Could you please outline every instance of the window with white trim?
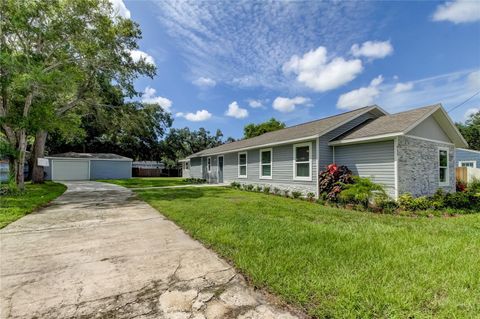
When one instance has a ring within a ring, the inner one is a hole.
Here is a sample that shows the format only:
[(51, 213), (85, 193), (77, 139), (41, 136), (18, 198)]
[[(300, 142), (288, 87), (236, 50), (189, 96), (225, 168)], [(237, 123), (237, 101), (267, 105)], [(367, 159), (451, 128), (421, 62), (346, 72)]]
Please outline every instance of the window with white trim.
[(462, 167), (469, 167), (476, 168), (476, 161), (459, 161), (459, 166)]
[(294, 180), (311, 180), (312, 160), (311, 155), (312, 157), (312, 143), (311, 142), (307, 143), (298, 144), (294, 145)]
[(448, 148), (440, 148), (438, 149), (439, 171), (439, 185), (442, 186), (448, 186), (449, 184), (449, 157)]
[(238, 177), (241, 178), (247, 178), (247, 153), (245, 152), (241, 152), (243, 153), (238, 153)]
[(270, 148), (268, 149), (264, 149), (260, 150), (260, 179), (272, 179), (272, 149)]
[(207, 170), (210, 174), (211, 170), (211, 159), (209, 156), (207, 159)]

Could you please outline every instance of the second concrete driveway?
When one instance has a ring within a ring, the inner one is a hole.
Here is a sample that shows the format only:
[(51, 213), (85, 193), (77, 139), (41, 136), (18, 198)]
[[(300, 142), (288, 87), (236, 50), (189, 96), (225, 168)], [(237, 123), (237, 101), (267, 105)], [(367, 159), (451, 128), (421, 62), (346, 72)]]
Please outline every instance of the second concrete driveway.
[(291, 314), (279, 309), (271, 303), (270, 299), (248, 287), (243, 278), (227, 263), (193, 239), (147, 204), (135, 198), (130, 190), (114, 185), (92, 182), (68, 182), (68, 190), (48, 207), (21, 219), (0, 231), (1, 249), (1, 282), (0, 305), (2, 318), (266, 318), (293, 318)]

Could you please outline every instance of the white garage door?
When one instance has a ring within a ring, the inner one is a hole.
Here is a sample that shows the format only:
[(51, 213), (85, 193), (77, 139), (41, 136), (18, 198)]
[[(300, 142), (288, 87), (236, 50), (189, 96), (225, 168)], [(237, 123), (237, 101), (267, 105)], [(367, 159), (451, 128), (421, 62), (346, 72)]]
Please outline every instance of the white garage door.
[(85, 160), (52, 160), (52, 180), (89, 180), (89, 161)]

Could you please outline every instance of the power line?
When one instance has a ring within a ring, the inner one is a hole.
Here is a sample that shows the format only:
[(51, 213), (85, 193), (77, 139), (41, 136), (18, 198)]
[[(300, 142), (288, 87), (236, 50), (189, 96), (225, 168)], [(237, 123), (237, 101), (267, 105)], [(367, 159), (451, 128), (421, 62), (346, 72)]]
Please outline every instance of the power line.
[(473, 98), (477, 95), (480, 94), (480, 91), (477, 92), (473, 95), (461, 103), (455, 106), (446, 112), (448, 113), (461, 106)]

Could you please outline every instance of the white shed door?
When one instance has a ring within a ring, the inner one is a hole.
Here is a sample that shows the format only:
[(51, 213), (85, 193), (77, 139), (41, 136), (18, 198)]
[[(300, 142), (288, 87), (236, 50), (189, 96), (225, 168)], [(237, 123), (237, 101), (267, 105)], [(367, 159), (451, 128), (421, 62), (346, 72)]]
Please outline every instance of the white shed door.
[(52, 180), (89, 180), (89, 161), (85, 160), (52, 160)]

